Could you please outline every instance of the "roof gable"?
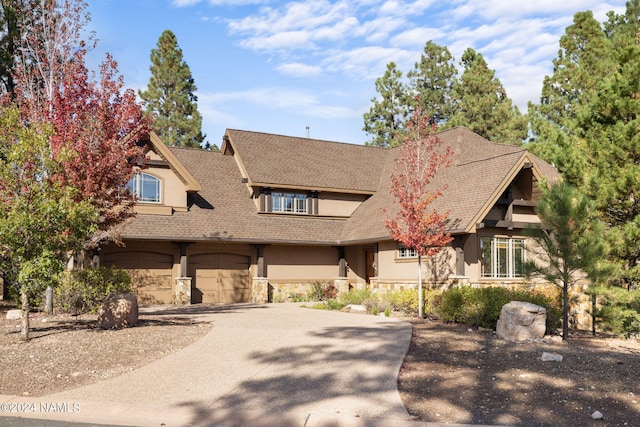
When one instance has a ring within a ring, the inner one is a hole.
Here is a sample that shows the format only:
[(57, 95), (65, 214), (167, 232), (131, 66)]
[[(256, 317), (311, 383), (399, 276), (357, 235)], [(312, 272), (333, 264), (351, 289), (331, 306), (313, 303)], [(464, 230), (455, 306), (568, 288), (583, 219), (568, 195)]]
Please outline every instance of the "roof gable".
[(267, 187), (292, 188), (353, 193), (373, 194), (377, 189), (380, 177), (379, 172), (387, 157), (387, 150), (382, 148), (297, 137), (293, 137), (229, 129), (226, 133), (223, 145), (223, 154), (235, 154), (241, 170), (250, 185)]
[(201, 191), (202, 188), (198, 181), (194, 178), (185, 165), (182, 164), (162, 141), (156, 133), (152, 131), (149, 135), (149, 149), (152, 150), (167, 162), (169, 166), (176, 174), (185, 185), (186, 191), (191, 192), (196, 192)]

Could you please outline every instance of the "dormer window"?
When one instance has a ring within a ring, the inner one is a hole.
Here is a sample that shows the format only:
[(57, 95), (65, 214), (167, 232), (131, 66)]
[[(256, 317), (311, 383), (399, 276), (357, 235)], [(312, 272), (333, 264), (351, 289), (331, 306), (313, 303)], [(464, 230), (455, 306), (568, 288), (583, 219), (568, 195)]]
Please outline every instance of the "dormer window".
[(304, 214), (308, 213), (307, 202), (308, 194), (284, 192), (277, 192), (275, 191), (271, 193), (271, 212), (296, 213), (300, 213)]
[(135, 195), (137, 201), (143, 203), (155, 203), (157, 204), (161, 203), (161, 188), (160, 179), (152, 175), (145, 173), (136, 173), (132, 179), (128, 183), (127, 188), (131, 194)]

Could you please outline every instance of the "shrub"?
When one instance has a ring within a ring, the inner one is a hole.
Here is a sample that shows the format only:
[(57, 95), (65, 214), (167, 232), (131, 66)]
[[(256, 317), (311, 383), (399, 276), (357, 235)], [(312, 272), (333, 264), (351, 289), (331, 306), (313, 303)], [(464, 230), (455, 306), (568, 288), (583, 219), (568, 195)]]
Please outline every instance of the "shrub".
[[(392, 310), (399, 311), (408, 316), (418, 316), (419, 308), (418, 289), (406, 289), (408, 290), (398, 291), (387, 295)], [(423, 289), (423, 313), (425, 317), (430, 317), (434, 316), (434, 305), (438, 298), (440, 291), (432, 289)]]
[(371, 291), (366, 289), (360, 290), (352, 290), (349, 292), (344, 292), (338, 295), (338, 301), (347, 305), (351, 304), (366, 305), (365, 302), (370, 300), (374, 297)]
[(87, 312), (92, 313), (96, 313), (103, 301), (112, 293), (132, 293), (131, 278), (125, 270), (111, 267), (109, 268), (101, 267), (96, 269), (75, 270), (70, 272), (56, 290), (56, 302), (58, 307), (65, 312), (82, 313)]
[(561, 310), (559, 306), (559, 300), (550, 298), (542, 294), (525, 290), (516, 290), (499, 287), (476, 288), (460, 287), (445, 291), (435, 304), (434, 311), (442, 321), (461, 323), (471, 326), (483, 327), (489, 329), (495, 329), (503, 305), (511, 301), (526, 301), (544, 307), (547, 312), (547, 329), (552, 330), (558, 327), (561, 321)]
[(590, 293), (595, 294), (599, 304), (599, 308), (594, 312), (599, 326), (603, 331), (610, 332), (628, 338), (640, 334), (640, 289), (632, 290), (628, 290), (618, 287), (594, 288)]
[(315, 281), (311, 283), (311, 289), (309, 293), (309, 299), (313, 301), (326, 301), (331, 299), (335, 299), (337, 295), (337, 288), (331, 283), (325, 283)]

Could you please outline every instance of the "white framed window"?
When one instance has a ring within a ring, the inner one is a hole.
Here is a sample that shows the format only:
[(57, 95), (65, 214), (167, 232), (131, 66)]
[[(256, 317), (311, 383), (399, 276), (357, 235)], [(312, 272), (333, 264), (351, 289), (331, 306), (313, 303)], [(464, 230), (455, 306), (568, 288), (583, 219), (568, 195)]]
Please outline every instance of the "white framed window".
[(298, 213), (308, 213), (307, 202), (308, 197), (307, 194), (283, 192), (271, 192), (271, 212)]
[(400, 258), (404, 259), (409, 258), (417, 258), (418, 254), (416, 250), (412, 248), (408, 248), (402, 244), (398, 244), (397, 257)]
[(127, 185), (129, 192), (135, 196), (137, 201), (143, 203), (161, 203), (161, 180), (155, 176), (145, 173), (140, 172), (135, 174), (134, 176)]
[(480, 241), (481, 265), (481, 277), (488, 278), (520, 278), (524, 277), (524, 266), (526, 258), (525, 239), (518, 238), (483, 237)]

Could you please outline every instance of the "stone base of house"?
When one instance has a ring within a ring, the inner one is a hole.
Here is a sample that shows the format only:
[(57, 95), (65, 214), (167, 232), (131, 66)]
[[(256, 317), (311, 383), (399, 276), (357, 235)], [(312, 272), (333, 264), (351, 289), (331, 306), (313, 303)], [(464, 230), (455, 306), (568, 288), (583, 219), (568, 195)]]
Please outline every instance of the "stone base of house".
[[(359, 290), (369, 289), (374, 293), (382, 294), (407, 290), (416, 288), (416, 282), (399, 280), (382, 280), (376, 277), (370, 279), (370, 283), (357, 282), (353, 283), (346, 278), (337, 278), (329, 280), (312, 282), (294, 281), (285, 281), (271, 282), (266, 278), (253, 278), (251, 302), (260, 304), (274, 302), (286, 302), (307, 300), (315, 283), (335, 286), (338, 294), (351, 291), (352, 289)], [(491, 287), (503, 287), (513, 289), (520, 289), (535, 290), (553, 298), (559, 297), (560, 291), (556, 286), (544, 283), (482, 282), (472, 282), (468, 277), (460, 276), (452, 276), (446, 282), (430, 283), (424, 283), (425, 289), (434, 289), (443, 291), (454, 287), (467, 286), (476, 288)], [(570, 293), (570, 301), (571, 307), (569, 315), (570, 328), (581, 330), (591, 330), (593, 325), (591, 296), (585, 294), (586, 286), (572, 289)]]

